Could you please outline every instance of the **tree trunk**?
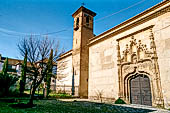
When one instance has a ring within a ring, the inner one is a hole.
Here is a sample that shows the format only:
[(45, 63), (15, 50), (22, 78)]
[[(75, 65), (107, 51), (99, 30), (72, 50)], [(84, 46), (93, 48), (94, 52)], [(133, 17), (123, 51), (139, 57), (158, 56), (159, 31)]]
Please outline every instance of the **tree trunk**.
[(31, 86), (32, 86), (31, 89), (30, 93), (31, 91), (29, 103), (28, 103), (31, 107), (33, 105), (34, 95), (36, 90), (36, 86), (35, 81), (36, 83), (36, 78), (35, 78)]
[(34, 96), (36, 89), (34, 85), (31, 93), (30, 98), (30, 99), (28, 104), (31, 105), (33, 105)]
[(51, 77), (50, 77), (47, 84), (47, 98), (49, 96), (51, 83)]
[(31, 83), (30, 90), (30, 96), (32, 92), (32, 85)]
[(43, 94), (44, 98), (47, 98), (47, 86), (46, 82), (44, 83)]
[(23, 84), (24, 86), (23, 81), (24, 80), (20, 80), (20, 89), (19, 87), (20, 92), (20, 96), (22, 96), (24, 92)]

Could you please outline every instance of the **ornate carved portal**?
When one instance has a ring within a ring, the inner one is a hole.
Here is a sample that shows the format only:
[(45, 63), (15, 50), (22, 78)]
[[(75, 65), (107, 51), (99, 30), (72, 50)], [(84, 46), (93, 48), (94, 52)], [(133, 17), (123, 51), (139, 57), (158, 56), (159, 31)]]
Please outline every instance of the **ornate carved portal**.
[(123, 99), (127, 102), (129, 103), (131, 102), (130, 98), (131, 100), (130, 87), (131, 89), (130, 82), (131, 78), (135, 75), (145, 75), (149, 78), (151, 91), (152, 101), (153, 102), (151, 102), (153, 106), (162, 106), (164, 105), (162, 91), (161, 85), (159, 68), (158, 63), (158, 59), (156, 51), (156, 46), (154, 41), (154, 37), (152, 31), (152, 29), (150, 29), (150, 49), (148, 49), (146, 45), (142, 44), (141, 40), (137, 41), (132, 35), (130, 43), (126, 45), (126, 49), (123, 52), (121, 56), (120, 52), (120, 48), (119, 41), (118, 39), (117, 52), (117, 56), (119, 81), (119, 97)]

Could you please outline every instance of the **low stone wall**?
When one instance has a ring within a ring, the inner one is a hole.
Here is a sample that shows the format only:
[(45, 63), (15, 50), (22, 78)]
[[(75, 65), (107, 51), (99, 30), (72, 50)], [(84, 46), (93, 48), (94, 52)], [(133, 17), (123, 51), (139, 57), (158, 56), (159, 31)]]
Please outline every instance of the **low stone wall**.
[(92, 101), (108, 102), (113, 103), (117, 100), (114, 98), (110, 98), (104, 97), (94, 96), (90, 96), (88, 99)]
[[(53, 92), (60, 93), (66, 93), (71, 95), (72, 93), (72, 88), (73, 90), (72, 86), (68, 85), (51, 85), (51, 89)], [(77, 96), (78, 96), (78, 86), (75, 86), (74, 89), (74, 95)]]

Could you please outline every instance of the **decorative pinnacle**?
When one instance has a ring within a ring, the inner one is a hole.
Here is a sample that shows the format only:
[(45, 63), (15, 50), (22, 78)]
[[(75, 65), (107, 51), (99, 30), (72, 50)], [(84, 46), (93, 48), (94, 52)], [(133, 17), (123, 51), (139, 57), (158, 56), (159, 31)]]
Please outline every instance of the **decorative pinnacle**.
[(117, 43), (117, 50), (119, 50), (120, 51), (119, 40)]
[(152, 41), (154, 38), (152, 29), (149, 29), (150, 35), (149, 36)]

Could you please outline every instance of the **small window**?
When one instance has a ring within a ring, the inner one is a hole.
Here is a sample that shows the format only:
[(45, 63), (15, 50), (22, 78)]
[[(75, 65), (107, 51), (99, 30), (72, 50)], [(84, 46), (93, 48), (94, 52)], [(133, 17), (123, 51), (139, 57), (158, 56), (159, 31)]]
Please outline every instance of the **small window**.
[(57, 66), (53, 66), (52, 72), (55, 76), (57, 73)]
[(77, 16), (76, 21), (76, 23), (74, 25), (74, 30), (78, 30), (79, 28), (79, 18)]
[(88, 15), (89, 14), (84, 14), (84, 17), (87, 17)]
[(90, 19), (88, 15), (86, 18), (86, 25), (89, 25), (89, 19)]
[(12, 69), (16, 69), (16, 66), (12, 65)]
[(79, 18), (77, 18), (76, 22), (76, 26), (79, 26)]

